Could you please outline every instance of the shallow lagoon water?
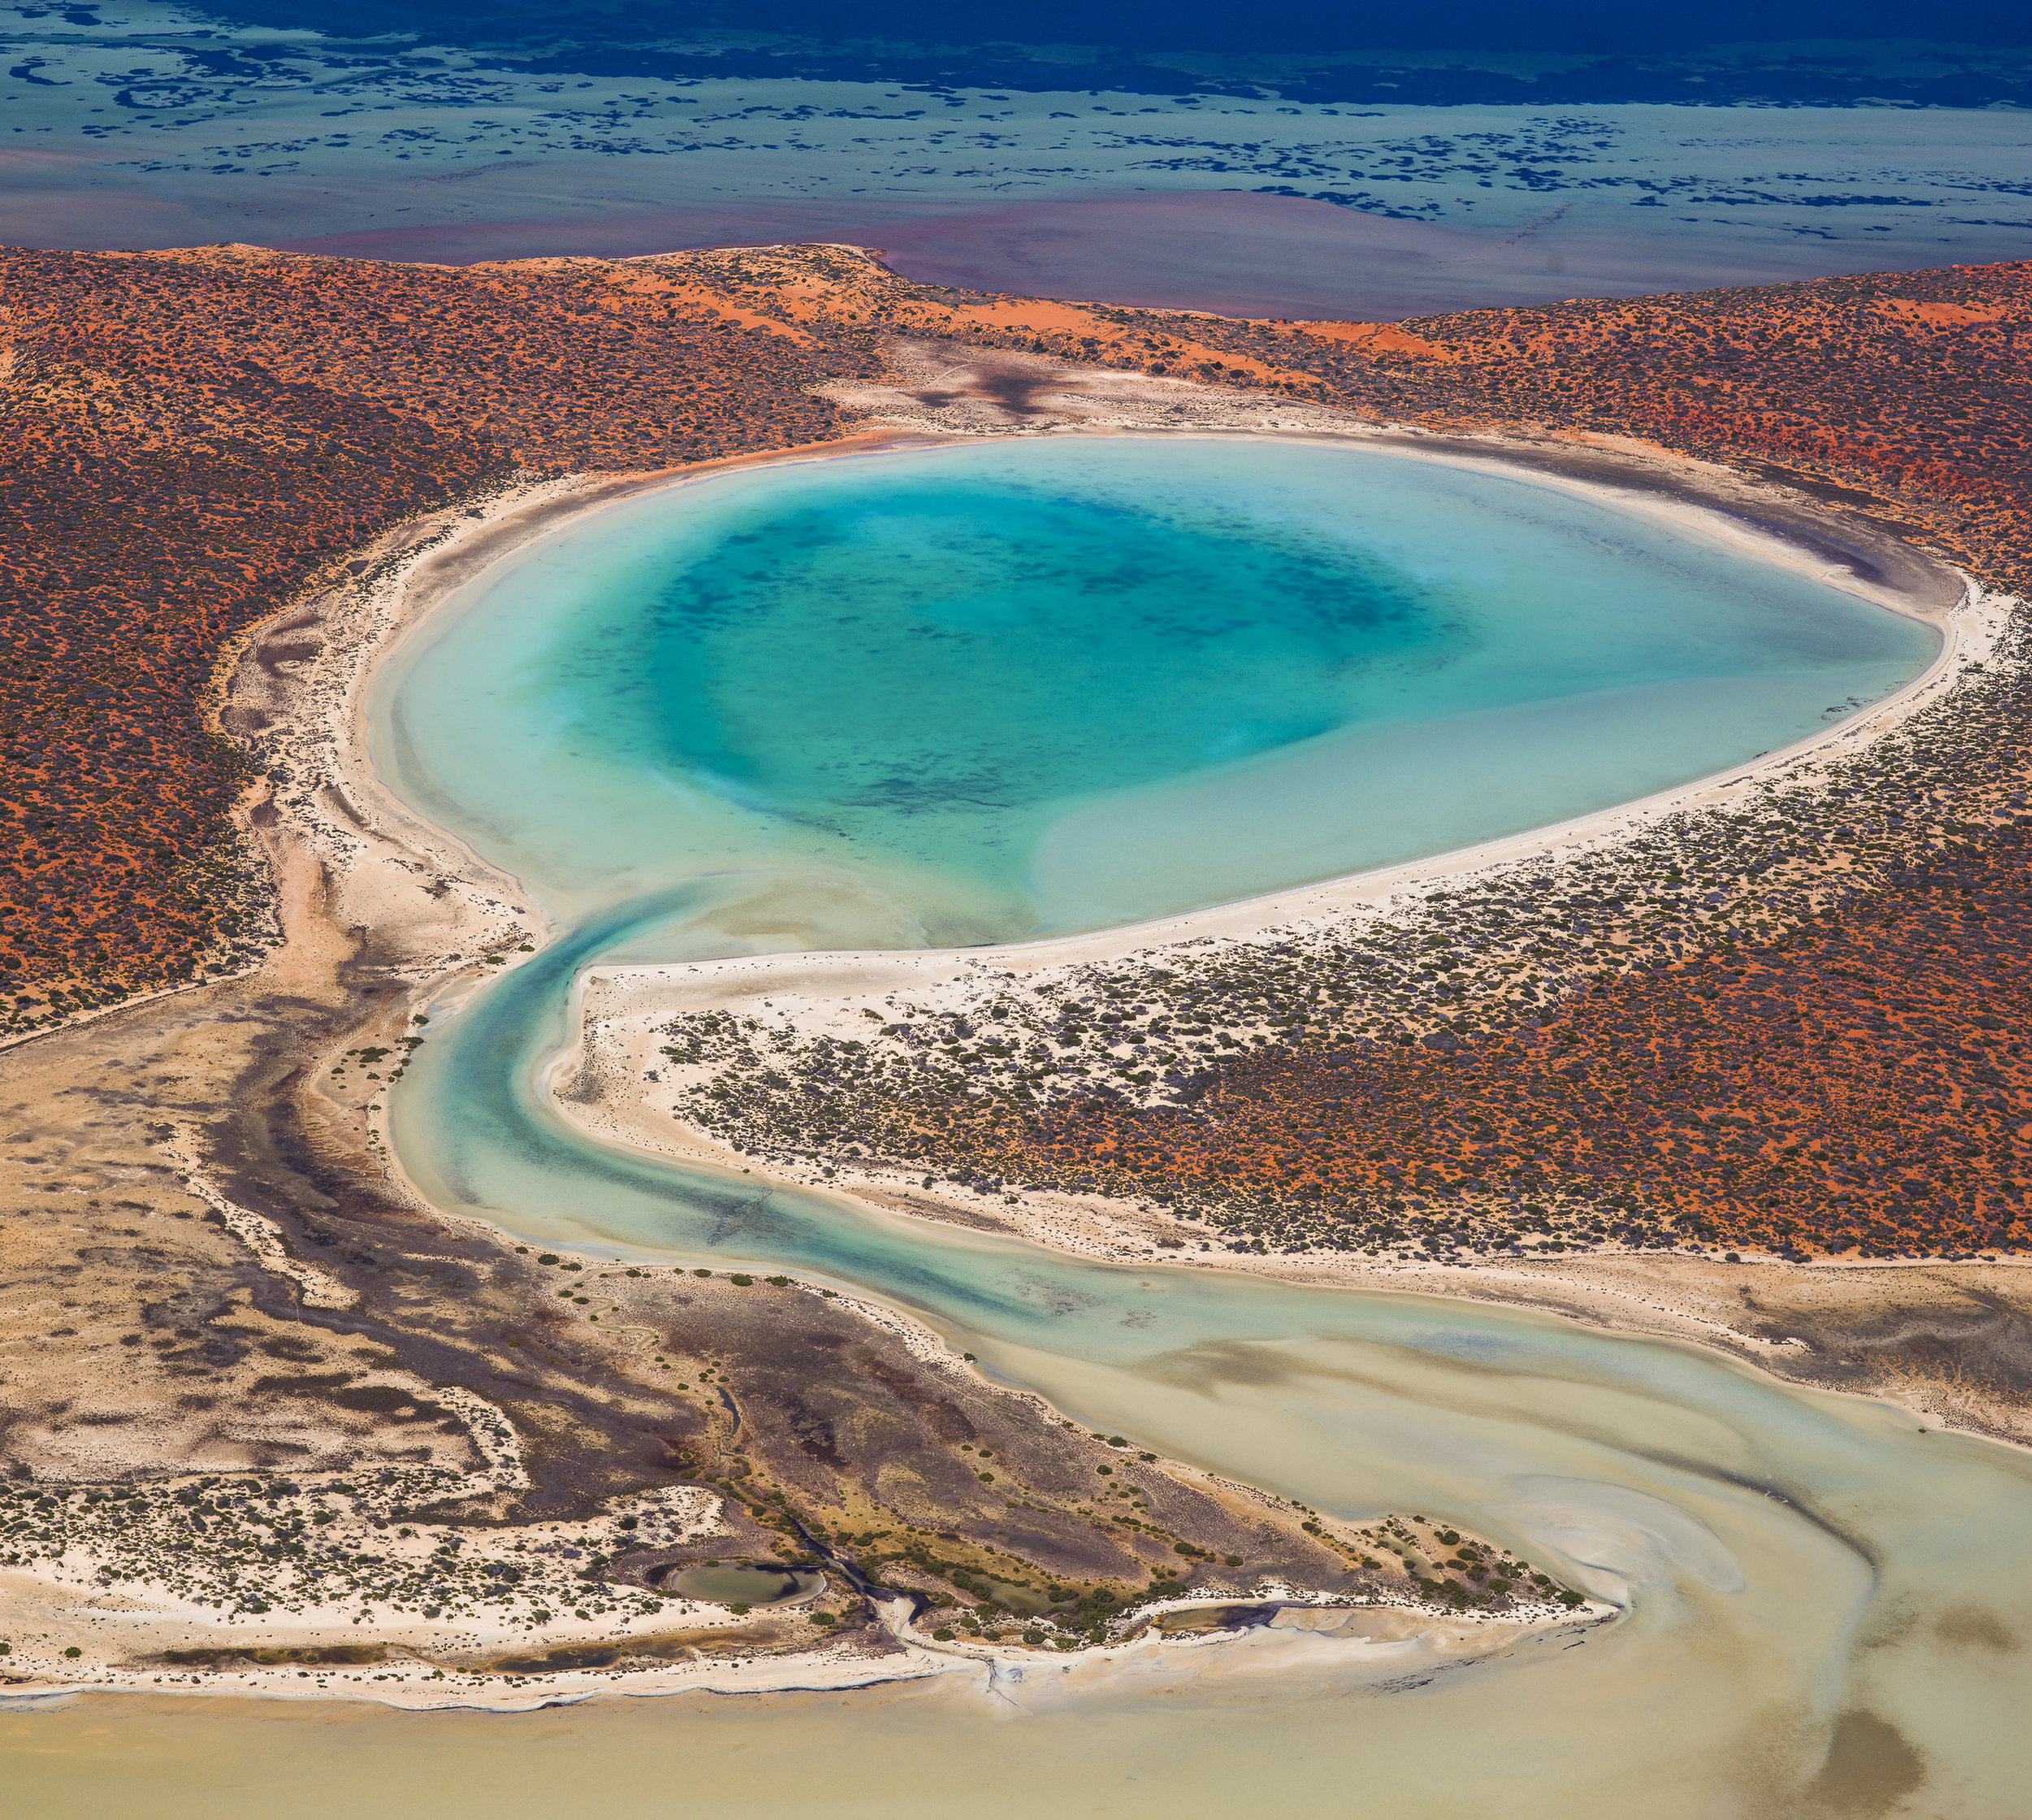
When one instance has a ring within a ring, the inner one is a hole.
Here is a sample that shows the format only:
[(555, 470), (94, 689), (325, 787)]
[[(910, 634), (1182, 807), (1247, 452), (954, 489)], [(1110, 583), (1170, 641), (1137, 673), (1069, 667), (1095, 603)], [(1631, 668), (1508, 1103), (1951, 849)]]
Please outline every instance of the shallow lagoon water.
[[(2020, 1542), (2032, 1507), (2032, 1471), (2022, 1457), (1964, 1437), (1923, 1433), (1901, 1411), (1789, 1391), (1694, 1350), (1615, 1340), (1549, 1321), (1410, 1297), (1331, 1295), (1240, 1284), (1221, 1300), (1254, 1328), (1310, 1301), (1326, 1334), (1287, 1340), (1216, 1340), (1096, 1366), (1050, 1349), (999, 1345), (983, 1357), (1081, 1417), (1351, 1514), (1390, 1506), (1478, 1522), (1544, 1555), (1559, 1548), (1627, 1609), (1614, 1626), (1519, 1645), (1488, 1661), (1405, 1661), (1386, 1679), (1344, 1648), (1166, 1652), (1118, 1679), (1070, 1687), (1058, 1663), (940, 1688), (715, 1701), (693, 1696), (519, 1716), (284, 1714), (246, 1706), (85, 1700), (65, 1711), (0, 1715), (0, 1771), (24, 1808), (183, 1815), (384, 1813), (438, 1817), (739, 1809), (759, 1816), (1078, 1813), (1148, 1817), (1260, 1812), (1396, 1820), (1500, 1814), (1529, 1820), (1903, 1814), (2004, 1819), (2023, 1812), (2022, 1657), (2032, 1612)], [(1062, 1315), (1061, 1338), (1168, 1303), (1176, 1284), (1166, 1273), (1115, 1272)]]
[(706, 878), (720, 904), (705, 928), (668, 932), (663, 952), (964, 944), (1127, 923), (1455, 848), (1640, 797), (1791, 742), (1912, 677), (1937, 648), (1933, 633), (1822, 584), (1541, 484), (1380, 452), (1279, 441), (1078, 437), (782, 464), (669, 489), (590, 515), (499, 567), (387, 665), (374, 697), (376, 762), (406, 797), (522, 879), (562, 921)]
[[(936, 1688), (737, 1700), (634, 1702), (512, 1718), (280, 1714), (95, 1701), (0, 1722), (0, 1760), (24, 1803), (184, 1813), (353, 1813), (363, 1803), (436, 1817), (733, 1805), (758, 1815), (1066, 1813), (1180, 1816), (1259, 1810), (1390, 1820), (1908, 1814), (2004, 1820), (2019, 1813), (2029, 1756), (2019, 1722), (2032, 1627), (2032, 1459), (1968, 1438), (1926, 1432), (1902, 1410), (1796, 1391), (1696, 1349), (1611, 1338), (1549, 1318), (1426, 1297), (1313, 1289), (1185, 1268), (1110, 1266), (589, 1143), (562, 1123), (541, 1092), (541, 1069), (565, 1038), (577, 969), (635, 946), (729, 941), (725, 878), (659, 844), (676, 823), (645, 823), (632, 857), (597, 827), (569, 865), (542, 845), (550, 823), (501, 821), (495, 848), (477, 807), (419, 797), (506, 863), (536, 860), (553, 908), (580, 905), (565, 936), (437, 1025), (393, 1105), (403, 1162), (441, 1204), (486, 1214), (519, 1234), (619, 1256), (781, 1266), (888, 1298), (1082, 1422), (1352, 1518), (1396, 1509), (1449, 1519), (1561, 1564), (1623, 1614), (1587, 1636), (1523, 1644), (1489, 1662), (1412, 1665), (1392, 1683), (1330, 1644), (1176, 1653), (1114, 1683), (1070, 1687), (1062, 1664)], [(1365, 655), (1410, 675), (1474, 621), (1470, 603), (1435, 589), (1401, 621), (1370, 627)], [(997, 858), (946, 898), (1018, 914), (1014, 871)], [(558, 775), (611, 792), (585, 819), (645, 797), (602, 766)], [(907, 869), (870, 841), (849, 861), (894, 889)], [(1223, 778), (1328, 734), (1196, 772)], [(998, 797), (997, 827), (1036, 827)]]

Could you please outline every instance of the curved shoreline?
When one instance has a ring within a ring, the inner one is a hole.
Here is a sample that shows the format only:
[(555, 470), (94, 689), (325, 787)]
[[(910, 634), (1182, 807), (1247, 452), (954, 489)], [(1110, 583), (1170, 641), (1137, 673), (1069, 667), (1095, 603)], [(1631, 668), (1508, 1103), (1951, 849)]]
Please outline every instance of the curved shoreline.
[[(966, 988), (992, 971), (1013, 975), (1166, 949), (1314, 928), (1351, 910), (1414, 907), (1428, 892), (1531, 861), (1612, 850), (1635, 830), (1674, 814), (1743, 802), (1763, 788), (1890, 736), (1972, 666), (1979, 670), (2010, 620), (2013, 602), (1974, 587), (1960, 571), (1884, 534), (1698, 463), (1640, 448), (1632, 458), (1662, 501), (1611, 487), (1596, 475), (1548, 477), (1545, 468), (1565, 454), (1592, 470), (1599, 449), (1492, 439), (1464, 454), (1460, 437), (1364, 430), (1274, 440), (1411, 444), (1398, 451), (1552, 484), (1792, 568), (1941, 630), (1941, 647), (1926, 668), (1898, 690), (1837, 724), (1755, 760), (1582, 817), (1399, 865), (1135, 924), (979, 949), (798, 952), (655, 966), (596, 966), (583, 969), (575, 988), (571, 1041), (545, 1065), (551, 1105), (595, 1143), (775, 1179), (846, 1197), (884, 1215), (1018, 1232), (1033, 1243), (1097, 1258), (1211, 1267), (1287, 1281), (1538, 1309), (1604, 1328), (1700, 1347), (1767, 1370), (1782, 1366), (1810, 1343), (1752, 1332), (1699, 1278), (1761, 1270), (1819, 1292), (1834, 1277), (1866, 1298), (1866, 1285), (1942, 1268), (1938, 1259), (1793, 1262), (1755, 1257), (1739, 1266), (1665, 1252), (1573, 1252), (1560, 1259), (1388, 1264), (1334, 1254), (1258, 1259), (1166, 1255), (1151, 1240), (1187, 1228), (1089, 1198), (1026, 1192), (1022, 1212), (953, 1189), (922, 1190), (901, 1166), (871, 1173), (831, 1158), (837, 1172), (762, 1162), (678, 1120), (639, 1087), (656, 1056), (649, 1027), (676, 1009), (791, 1010), (906, 987)], [(1916, 1388), (1851, 1390), (1819, 1382), (1823, 1392), (1908, 1406), (1924, 1421), (2024, 1446), (1981, 1409), (1943, 1408)], [(1817, 541), (1821, 528), (1904, 562), (1906, 586), (1895, 589), (1834, 575)], [(1683, 471), (1710, 488), (1717, 473), (1752, 499), (1773, 498), (1786, 528), (1743, 527), (1712, 495), (1689, 506), (1676, 476)], [(1982, 1269), (2007, 1280), (2025, 1268), (2008, 1260)], [(1259, 433), (1185, 428), (1167, 432), (1189, 437)]]
[[(754, 456), (672, 477), (651, 475), (602, 487), (594, 498), (543, 501), (509, 536), (488, 540), (480, 563), (459, 560), (456, 542), (444, 555), (456, 565), (451, 576), (408, 581), (401, 587), (393, 628), (363, 663), (341, 755), (392, 808), (478, 860), (463, 842), (411, 810), (376, 773), (366, 752), (366, 679), (435, 615), (498, 567), (617, 502), (706, 481), (724, 471), (991, 441), (1088, 436), (1339, 445), (1478, 471), (1566, 493), (1822, 584), (1935, 631), (1941, 644), (1927, 666), (1901, 687), (1844, 719), (1781, 748), (1621, 803), (1458, 848), (1189, 910), (1093, 930), (966, 949), (814, 950), (697, 963), (718, 968), (806, 961), (836, 953), (842, 961), (941, 962), (989, 954), (1014, 970), (1117, 956), (1209, 934), (1243, 935), (1310, 914), (1333, 914), (1551, 852), (1599, 845), (1637, 825), (1680, 810), (1735, 802), (1819, 756), (1858, 749), (1887, 734), (1949, 680), (1987, 656), (2008, 615), (1959, 571), (1891, 537), (1795, 505), (1776, 489), (1735, 480), (1748, 501), (1768, 497), (1773, 510), (1761, 523), (1730, 515), (1705, 474), (1726, 472), (1661, 450), (1617, 456), (1634, 464), (1624, 485), (1607, 484), (1597, 472), (1558, 472), (1558, 450), (1518, 439), (1491, 436), (1472, 448), (1465, 439), (1388, 426), (1316, 431), (1099, 424), (1030, 432), (876, 432), (854, 444)], [(1846, 572), (1805, 543), (1815, 517), (1878, 556), (1902, 555), (1908, 574), (1902, 588)], [(1562, 444), (1578, 470), (1600, 467), (1600, 446)], [(523, 882), (488, 863), (488, 870), (532, 901)]]
[[(671, 965), (584, 967), (575, 983), (571, 1040), (545, 1067), (552, 1105), (594, 1140), (741, 1171), (753, 1161), (654, 1112), (561, 1101), (554, 1089), (594, 1062), (621, 1060), (620, 1079), (639, 1077), (638, 1057), (591, 1057), (591, 998), (657, 994), (653, 1019), (681, 1004), (696, 1009), (962, 981), (991, 966), (1014, 973), (1078, 965), (1188, 942), (1239, 940), (1361, 912), (1415, 906), (1429, 892), (1531, 861), (1609, 849), (1647, 823), (1682, 811), (1735, 804), (1824, 756), (1860, 749), (1893, 732), (1953, 677), (1985, 658), (2010, 615), (2010, 602), (1988, 596), (1953, 567), (1873, 527), (1858, 527), (1818, 503), (1670, 451), (1600, 438), (1583, 443), (1453, 435), (1358, 423), (1311, 432), (1100, 422), (1029, 434), (1135, 435), (1340, 443), (1482, 470), (1556, 488), (1815, 578), (1940, 632), (1941, 647), (1926, 668), (1890, 696), (1793, 745), (1643, 798), (1450, 852), (1146, 922), (983, 949), (792, 952)], [(897, 425), (842, 445), (757, 455), (704, 470), (601, 482), (589, 497), (572, 491), (510, 500), (474, 558), (464, 539), (394, 584), (380, 606), (391, 624), (352, 674), (345, 732), (334, 754), (350, 775), (405, 821), (445, 841), (532, 910), (525, 887), (407, 809), (373, 771), (365, 753), (365, 702), (375, 667), (427, 618), (497, 567), (613, 503), (743, 468), (1023, 437), (1024, 432), (935, 432)], [(1224, 1258), (1217, 1267), (1275, 1278), (1401, 1290), (1405, 1275), (1423, 1278), (1416, 1292), (1452, 1296), (1435, 1271), (1331, 1259), (1275, 1265)], [(980, 1209), (917, 1190), (904, 1206), (887, 1175), (863, 1180), (779, 1168), (762, 1174), (862, 1200), (872, 1189), (883, 1211), (968, 1227), (981, 1225)], [(1084, 1255), (1168, 1262), (1136, 1224), (1088, 1245), (1021, 1223), (1031, 1241)], [(1761, 1346), (1728, 1326), (1685, 1312), (1664, 1335), (1756, 1363)], [(1904, 574), (1902, 587), (1837, 576), (1828, 558), (1841, 549)], [(433, 983), (419, 999), (456, 1006), (484, 975), (466, 968)], [(391, 1147), (381, 1153), (391, 1178), (421, 1206), (429, 1204)], [(1659, 1333), (1640, 1319), (1626, 1327), (1596, 1310), (1585, 1317), (1616, 1331)], [(648, 1019), (630, 1001), (617, 1020), (638, 1029)], [(1723, 1328), (1733, 1339), (1704, 1340), (1686, 1327)], [(1512, 1301), (1483, 1293), (1457, 1299)]]
[[(470, 519), (456, 510), (404, 531), (381, 555), (380, 575), (351, 597), (350, 631), (332, 641), (332, 658), (342, 674), (342, 687), (326, 689), (325, 706), (338, 710), (296, 755), (306, 771), (322, 773), (325, 781), (306, 795), (284, 801), (286, 784), (267, 805), (271, 819), (250, 817), (279, 847), (320, 855), (339, 876), (338, 893), (348, 908), (397, 926), (415, 952), (406, 1005), (415, 1006), (460, 994), (493, 971), (430, 949), (473, 940), (476, 924), (484, 943), (506, 947), (507, 934), (545, 935), (540, 911), (517, 882), (395, 800), (371, 771), (361, 738), (365, 697), (376, 664), (426, 616), (493, 565), (540, 537), (619, 498), (710, 476), (688, 471), (681, 478), (656, 474), (521, 489), (479, 521), (477, 537)], [(543, 1689), (521, 1689), (508, 1704), (542, 1705), (602, 1691), (651, 1692), (645, 1677), (615, 1683), (595, 1675), (580, 1690), (551, 1679)], [(849, 447), (759, 457), (738, 465), (814, 458), (942, 442), (905, 432), (874, 434)], [(419, 901), (395, 902), (388, 874), (416, 871), (420, 862), (450, 881), (452, 889)], [(1927, 673), (1871, 710), (1894, 724), (1947, 662), (1956, 643), (1951, 637)], [(815, 1685), (860, 1685), (918, 1671), (900, 1663), (861, 1663), (850, 1682), (833, 1678), (845, 1665), (827, 1670)], [(1269, 906), (1301, 893), (1282, 893), (1195, 914), (1201, 918), (1237, 914), (1260, 923)], [(383, 1140), (373, 1162), (419, 1205), (426, 1205), (401, 1173), (399, 1162)], [(1162, 922), (1094, 937), (1058, 937), (1050, 946), (1109, 937), (1144, 946)], [(317, 1689), (317, 1696), (397, 1699), (394, 1692), (370, 1695), (364, 1684)], [(814, 1685), (807, 1668), (784, 1679), (739, 1679), (746, 1687)], [(371, 1145), (386, 1127), (377, 1107), (360, 1116), (360, 1132)], [(1305, 888), (1317, 895), (1376, 879), (1374, 874)], [(931, 959), (914, 951), (877, 953), (880, 962)], [(433, 1209), (432, 1216), (449, 1223), (494, 1226)], [(470, 1690), (446, 1692), (441, 1705), (472, 1705)], [(1448, 871), (1458, 871), (1458, 855), (1411, 863), (1426, 868), (1451, 860)], [(999, 962), (1009, 950), (971, 951), (967, 958), (977, 964), (988, 953)], [(707, 1684), (692, 1676), (666, 1691)], [(790, 965), (809, 957), (766, 957)], [(1857, 731), (1852, 721), (1830, 733)], [(601, 977), (609, 970), (591, 969), (586, 979)], [(1604, 814), (1626, 816), (1634, 805)], [(286, 613), (268, 632), (288, 623)], [(1447, 1292), (1422, 1285), (1421, 1293)]]

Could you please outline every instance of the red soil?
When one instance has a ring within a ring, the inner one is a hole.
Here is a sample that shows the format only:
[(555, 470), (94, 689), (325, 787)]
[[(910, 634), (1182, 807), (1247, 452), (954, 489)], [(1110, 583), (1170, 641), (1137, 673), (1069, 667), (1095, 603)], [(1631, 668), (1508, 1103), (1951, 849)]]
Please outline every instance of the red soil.
[[(1565, 437), (1627, 436), (1791, 479), (1943, 549), (1999, 585), (2032, 579), (2032, 265), (1857, 278), (1677, 298), (1461, 314), (1393, 326), (1279, 324), (984, 296), (898, 280), (849, 250), (764, 249), (619, 263), (558, 260), (449, 270), (213, 249), (174, 255), (0, 254), (6, 341), (0, 345), (0, 577), (12, 658), (0, 681), (0, 1014), (38, 1020), (52, 986), (71, 1007), (181, 978), (252, 929), (260, 910), (225, 811), (248, 781), (238, 754), (209, 730), (202, 704), (221, 650), (380, 528), (520, 467), (640, 470), (828, 438), (853, 426), (806, 389), (820, 379), (879, 373), (880, 337), (903, 331), (1274, 389), (1431, 425), (1529, 425)], [(1701, 960), (1569, 1001), (1545, 1027), (1496, 1029), (1451, 1058), (1293, 1045), (1228, 1068), (1191, 1127), (1094, 1103), (1025, 1128), (950, 1136), (949, 1154), (1020, 1153), (1135, 1182), (1218, 1180), (1244, 1201), (1525, 1195), (1535, 1182), (1579, 1184), (1751, 1243), (1937, 1247), (1991, 1242), (2024, 1206), (2032, 1075), (2011, 1033), (2029, 1012), (2019, 837), (1982, 832), (1869, 904), (1730, 962)]]
[(1610, 982), (1567, 1000), (1545, 1023), (1519, 1023), (1445, 1057), (1425, 1049), (1298, 1046), (1229, 1065), (1187, 1120), (1096, 1099), (1017, 1132), (970, 1129), (958, 1149), (995, 1174), (1074, 1173), (1129, 1191), (1206, 1189), (1243, 1206), (1260, 1197), (1376, 1206), (1405, 1193), (1515, 1210), (1539, 1189), (1583, 1188), (1598, 1205), (1671, 1216), (1682, 1234), (1773, 1249), (1921, 1251), (2032, 1244), (2032, 901), (2025, 868), (2032, 840), (2016, 828), (1965, 853), (1943, 854), (1843, 915), (1817, 919), (1778, 942)]
[(870, 368), (868, 356), (841, 344), (814, 364), (811, 336), (629, 267), (443, 269), (302, 258), (227, 247), (168, 254), (0, 254), (6, 340), (0, 343), (0, 597), (10, 655), (0, 683), (0, 1026), (12, 1009), (36, 1019), (53, 989), (71, 1009), (173, 981), (257, 928), (260, 909), (227, 813), (249, 780), (243, 759), (207, 725), (202, 702), (221, 650), (343, 554), (390, 524), (515, 467), (651, 469), (841, 434), (840, 414), (805, 389), (818, 377)]

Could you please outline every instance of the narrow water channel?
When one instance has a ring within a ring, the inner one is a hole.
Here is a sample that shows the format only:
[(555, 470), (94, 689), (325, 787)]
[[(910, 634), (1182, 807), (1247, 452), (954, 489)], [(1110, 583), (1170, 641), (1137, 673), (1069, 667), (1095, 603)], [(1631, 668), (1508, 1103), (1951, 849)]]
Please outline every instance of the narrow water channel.
[[(592, 1143), (561, 1118), (541, 1091), (541, 1069), (566, 1040), (576, 974), (603, 956), (727, 953), (729, 856), (686, 854), (684, 828), (739, 842), (768, 823), (767, 862), (879, 872), (890, 904), (968, 832), (948, 816), (927, 836), (905, 790), (884, 807), (879, 838), (789, 797), (821, 789), (770, 720), (767, 752), (737, 777), (724, 694), (712, 787), (672, 791), (674, 734), (645, 758), (638, 702), (625, 788), (576, 708), (500, 774), (543, 811), (510, 819), (496, 779), (460, 806), (489, 755), (473, 746), (408, 794), (536, 889), (567, 933), (438, 1023), (392, 1104), (403, 1165), (441, 1205), (483, 1214), (518, 1236), (623, 1257), (779, 1266), (874, 1295), (917, 1314), (1001, 1380), (1040, 1392), (1079, 1422), (1352, 1519), (1394, 1509), (1447, 1519), (1563, 1566), (1622, 1614), (1591, 1631), (1379, 1677), (1349, 1646), (1300, 1639), (1166, 1650), (1116, 1678), (1065, 1664), (841, 1694), (629, 1701), (512, 1718), (97, 1700), (0, 1716), (0, 1776), (22, 1812), (319, 1818), (367, 1809), (449, 1817), (731, 1809), (750, 1817), (1327, 1814), (1367, 1820), (1691, 1820), (1909, 1813), (1938, 1820), (2017, 1820), (2032, 1768), (2022, 1718), (2032, 1623), (2032, 1457), (1923, 1427), (1900, 1409), (1795, 1390), (1698, 1349), (1607, 1336), (1550, 1318), (1424, 1297), (1317, 1289), (1186, 1267), (1109, 1266)], [(1261, 752), (1303, 745), (1383, 674), (1319, 680), (1383, 651), (1394, 689), (1494, 636), (1452, 583), (1396, 554), (1347, 572), (1387, 605), (1352, 633), (1302, 628), (1261, 659), (1256, 680), (1283, 688), (1299, 669), (1311, 719), (1251, 720)], [(1016, 934), (1066, 914), (1094, 921), (1193, 893), (1170, 873), (1083, 900), (1036, 858), (1070, 797), (1001, 797), (968, 868), (949, 867), (937, 914)], [(1880, 693), (1925, 662), (1917, 633), (1842, 652), (1842, 615), (1808, 616), (1757, 671), (1774, 727), (1803, 707), (1769, 678), (1857, 664), (1851, 696)], [(546, 849), (541, 823), (575, 776), (599, 800), (564, 848)], [(1125, 754), (1141, 723), (1104, 741), (1111, 788), (1148, 788)], [(1667, 639), (1645, 649), (1681, 681), (1722, 674)], [(413, 786), (429, 754), (391, 733), (387, 774)], [(1322, 533), (1309, 504), (1287, 516), (1279, 563)], [(759, 585), (748, 558), (717, 571), (714, 599)], [(461, 737), (504, 708), (497, 692), (469, 691)], [(1674, 573), (1696, 593), (1713, 576), (1688, 554)], [(668, 817), (636, 813), (658, 788), (679, 804)], [(1231, 712), (1215, 690), (1194, 697), (1207, 717)], [(801, 534), (823, 555), (830, 521)], [(1586, 772), (1570, 751), (1554, 782)], [(1202, 739), (1206, 767), (1235, 762)]]

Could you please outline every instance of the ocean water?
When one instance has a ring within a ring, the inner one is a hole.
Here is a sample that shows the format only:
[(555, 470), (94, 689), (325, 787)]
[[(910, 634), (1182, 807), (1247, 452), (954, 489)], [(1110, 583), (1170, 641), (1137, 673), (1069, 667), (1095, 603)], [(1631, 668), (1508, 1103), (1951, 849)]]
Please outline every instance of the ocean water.
[(675, 488), (592, 515), (496, 570), (387, 666), (373, 699), (376, 760), (407, 797), (523, 880), (562, 921), (706, 880), (714, 914), (665, 932), (662, 953), (977, 943), (1127, 923), (1457, 847), (1635, 797), (1787, 744), (1905, 681), (1930, 658), (1934, 634), (1826, 586), (1542, 485), (1384, 454), (1295, 443), (1080, 437), (784, 464)]
[[(249, 0), (237, 24), (180, 0), (128, 0), (119, 8), (17, 8), (4, 79), (11, 160), (0, 188), (0, 241), (34, 246), (158, 247), (249, 241), (315, 252), (439, 262), (815, 240), (897, 247), (905, 270), (932, 282), (1264, 315), (1369, 319), (2023, 258), (2032, 235), (2023, 202), (2027, 85), (2022, 50), (1989, 58), (1971, 44), (1821, 41), (1653, 63), (1565, 57), (1350, 59), (1339, 74), (1313, 58), (1032, 63), (1027, 78), (998, 44), (981, 63), (946, 40), (901, 80), (871, 68), (867, 50), (685, 58), (632, 9), (576, 9), (579, 25), (658, 41), (649, 54), (558, 41), (554, 21), (519, 28), (516, 9), (458, 7), (481, 38), (398, 7), (386, 28), (363, 24), (359, 4)], [(1452, 12), (1409, 25), (1461, 44)], [(1522, 27), (1543, 54), (1544, 10)]]

